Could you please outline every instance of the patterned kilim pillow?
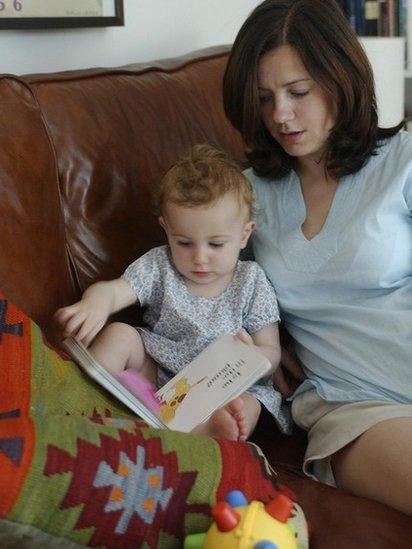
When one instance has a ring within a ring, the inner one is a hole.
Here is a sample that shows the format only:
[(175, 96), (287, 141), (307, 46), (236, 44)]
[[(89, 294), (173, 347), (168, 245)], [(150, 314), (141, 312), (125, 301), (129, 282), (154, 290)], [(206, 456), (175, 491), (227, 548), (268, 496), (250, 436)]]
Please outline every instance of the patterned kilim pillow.
[(75, 363), (63, 359), (45, 344), (39, 328), (10, 302), (0, 296), (0, 518), (37, 527), (41, 530), (83, 545), (110, 547), (180, 547), (185, 534), (204, 531), (210, 523), (210, 506), (232, 489), (242, 489), (248, 499), (259, 499), (265, 502), (276, 494), (275, 482), (264, 459), (251, 444), (229, 442), (206, 437), (149, 428), (83, 375)]

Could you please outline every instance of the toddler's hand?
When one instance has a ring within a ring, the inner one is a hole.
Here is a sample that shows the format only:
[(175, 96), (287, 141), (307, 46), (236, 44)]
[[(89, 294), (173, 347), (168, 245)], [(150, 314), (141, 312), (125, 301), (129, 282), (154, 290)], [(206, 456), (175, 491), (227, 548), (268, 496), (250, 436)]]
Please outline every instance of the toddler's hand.
[(97, 307), (95, 302), (84, 298), (73, 305), (62, 308), (55, 312), (54, 319), (61, 328), (61, 333), (63, 338), (69, 337), (73, 337), (77, 340), (82, 342), (85, 346), (88, 346), (107, 321), (109, 313), (104, 307)]
[(55, 321), (60, 325), (63, 337), (72, 337), (88, 346), (97, 334), (103, 327), (111, 314), (136, 302), (136, 295), (130, 285), (121, 278), (108, 281), (104, 281), (98, 282), (92, 285), (85, 291), (81, 300), (70, 306), (59, 309), (54, 316)]
[(238, 332), (238, 333), (234, 335), (234, 338), (250, 346), (255, 348), (257, 351), (257, 347), (254, 342), (250, 334), (244, 329), (243, 329)]

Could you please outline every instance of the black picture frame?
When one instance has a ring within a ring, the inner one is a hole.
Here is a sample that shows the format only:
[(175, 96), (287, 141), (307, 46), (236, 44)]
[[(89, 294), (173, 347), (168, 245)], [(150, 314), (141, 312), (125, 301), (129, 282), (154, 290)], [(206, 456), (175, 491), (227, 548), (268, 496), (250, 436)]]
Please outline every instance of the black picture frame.
[[(28, 17), (0, 17), (0, 30), (37, 29), (81, 28), (90, 27), (124, 26), (124, 17), (123, 0), (113, 0), (113, 5), (115, 9), (115, 16), (83, 17), (72, 16), (62, 17), (38, 17), (34, 18)], [(5, 0), (4, 4), (7, 4), (7, 0)], [(50, 0), (53, 2), (57, 0)]]

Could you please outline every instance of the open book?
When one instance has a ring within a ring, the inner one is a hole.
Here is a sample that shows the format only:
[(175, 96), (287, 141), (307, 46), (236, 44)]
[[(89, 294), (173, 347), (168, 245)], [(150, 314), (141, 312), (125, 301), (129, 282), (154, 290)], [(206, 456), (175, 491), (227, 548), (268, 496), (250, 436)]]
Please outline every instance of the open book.
[(138, 377), (138, 374), (128, 370), (116, 377), (109, 373), (90, 353), (82, 344), (72, 338), (67, 338), (62, 345), (83, 370), (151, 426), (188, 432), (207, 419), (216, 410), (243, 393), (259, 379), (267, 374), (271, 368), (270, 361), (252, 348), (229, 335), (223, 335), (205, 349), (166, 384), (157, 391), (152, 399), (143, 392), (145, 379), (139, 390), (131, 392), (129, 383), (120, 381), (124, 373), (124, 381), (130, 374)]

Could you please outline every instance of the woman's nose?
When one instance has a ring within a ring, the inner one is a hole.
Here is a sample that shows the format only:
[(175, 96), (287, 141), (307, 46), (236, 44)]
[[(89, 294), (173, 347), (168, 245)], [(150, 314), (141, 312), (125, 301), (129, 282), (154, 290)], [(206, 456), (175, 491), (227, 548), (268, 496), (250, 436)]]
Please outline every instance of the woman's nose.
[(283, 124), (293, 119), (294, 117), (294, 113), (292, 108), (288, 101), (279, 101), (275, 104), (272, 115), (274, 122), (278, 124)]

